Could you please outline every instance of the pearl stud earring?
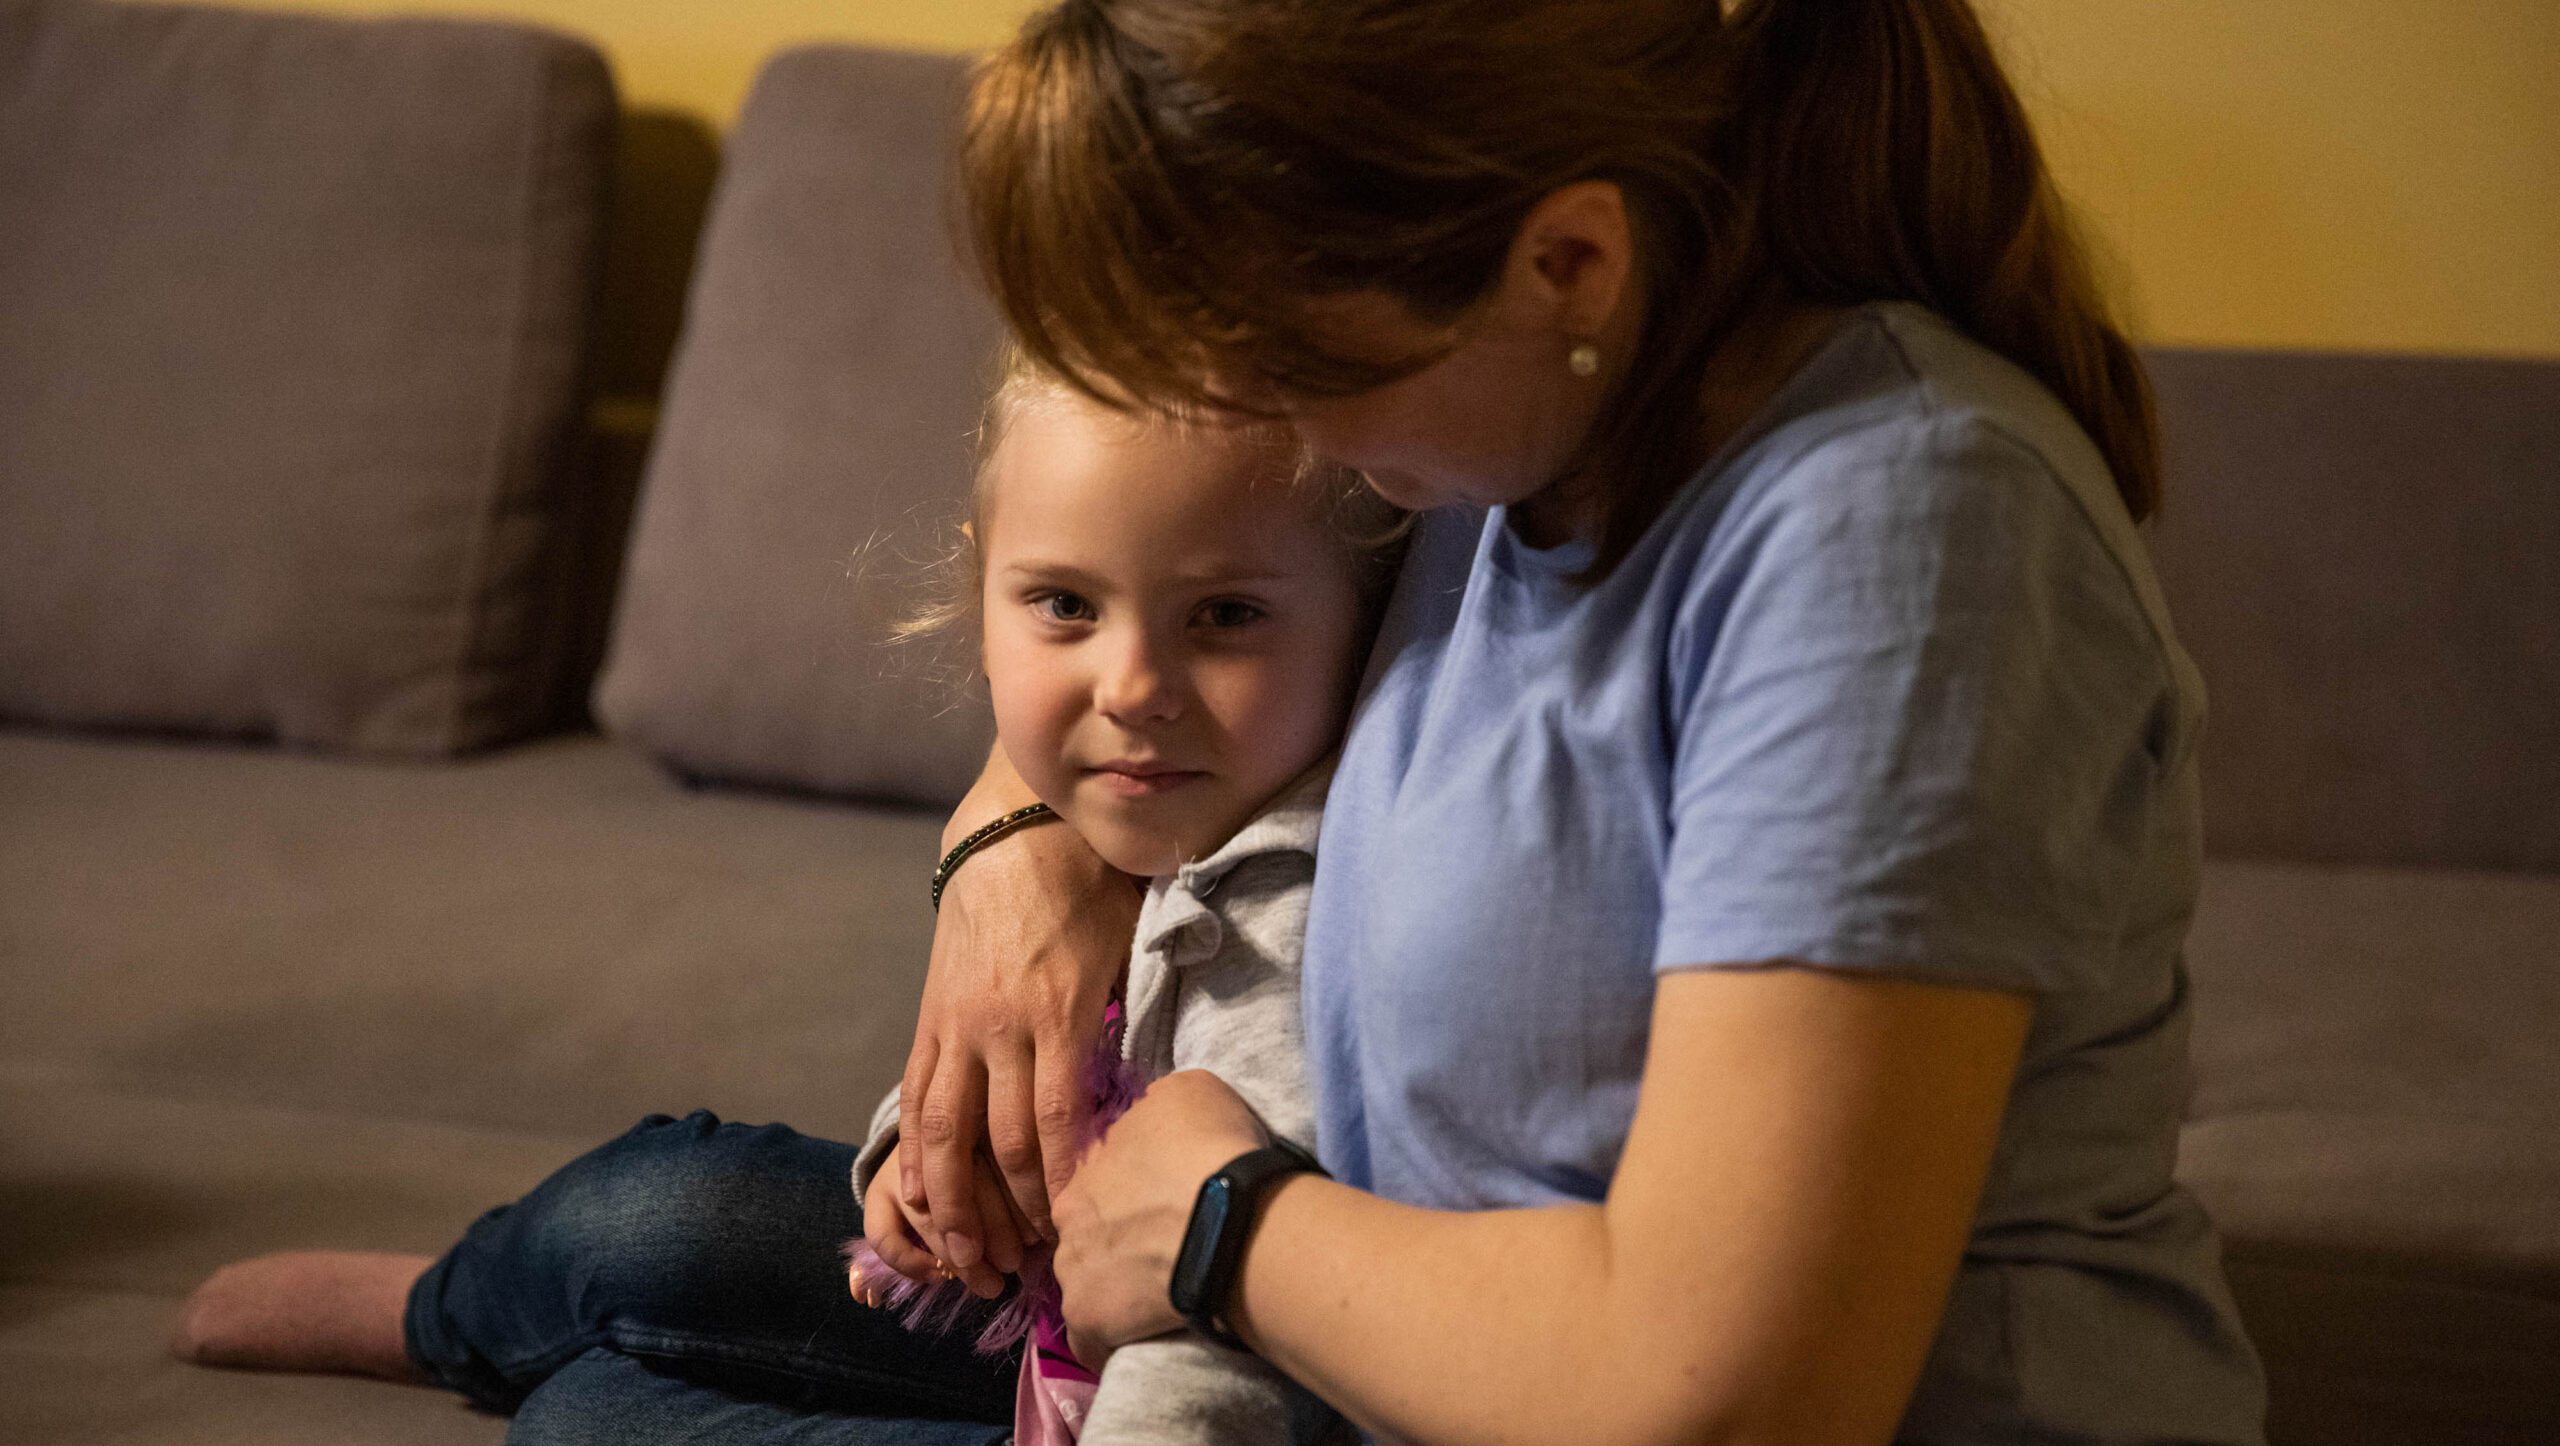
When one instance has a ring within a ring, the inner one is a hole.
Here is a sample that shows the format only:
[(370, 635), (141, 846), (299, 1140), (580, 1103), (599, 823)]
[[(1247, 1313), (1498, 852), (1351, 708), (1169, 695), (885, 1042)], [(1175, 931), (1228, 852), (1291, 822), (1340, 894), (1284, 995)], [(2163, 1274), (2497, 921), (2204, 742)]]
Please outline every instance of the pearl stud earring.
[(1600, 358), (1598, 348), (1589, 342), (1575, 344), (1568, 353), (1567, 362), (1568, 369), (1574, 376), (1587, 378), (1596, 374), (1599, 368)]

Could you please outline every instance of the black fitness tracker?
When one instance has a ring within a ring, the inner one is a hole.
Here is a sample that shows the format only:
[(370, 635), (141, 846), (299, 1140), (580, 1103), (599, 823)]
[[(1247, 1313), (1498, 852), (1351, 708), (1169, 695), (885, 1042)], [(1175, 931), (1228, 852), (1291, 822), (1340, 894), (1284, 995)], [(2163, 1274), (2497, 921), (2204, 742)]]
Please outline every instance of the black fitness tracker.
[(1199, 1332), (1228, 1347), (1247, 1350), (1245, 1343), (1224, 1324), (1225, 1312), (1262, 1199), (1276, 1182), (1292, 1174), (1308, 1172), (1331, 1178), (1309, 1153), (1284, 1139), (1237, 1157), (1202, 1183), (1174, 1267), (1170, 1288), (1171, 1305)]

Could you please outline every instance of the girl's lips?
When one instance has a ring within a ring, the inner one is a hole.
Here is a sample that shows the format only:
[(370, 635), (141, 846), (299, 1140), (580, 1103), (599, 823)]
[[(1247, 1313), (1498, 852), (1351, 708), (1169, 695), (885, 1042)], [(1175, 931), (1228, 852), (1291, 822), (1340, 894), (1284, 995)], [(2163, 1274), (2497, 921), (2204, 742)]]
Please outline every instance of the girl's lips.
[(1104, 767), (1088, 770), (1105, 788), (1124, 797), (1144, 797), (1164, 793), (1207, 776), (1206, 772), (1198, 771), (1153, 769), (1140, 771)]

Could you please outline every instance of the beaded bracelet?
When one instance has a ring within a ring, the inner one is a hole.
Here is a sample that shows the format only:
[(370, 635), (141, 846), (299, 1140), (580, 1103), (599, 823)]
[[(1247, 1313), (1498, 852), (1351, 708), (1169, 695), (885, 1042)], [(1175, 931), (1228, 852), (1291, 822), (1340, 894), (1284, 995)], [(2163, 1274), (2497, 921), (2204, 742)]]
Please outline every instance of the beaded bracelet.
[(1043, 817), (1053, 816), (1053, 810), (1044, 803), (1034, 803), (1001, 816), (967, 835), (944, 856), (935, 871), (930, 884), (933, 909), (938, 912), (940, 899), (951, 876), (965, 859), (982, 846), (1023, 825)]

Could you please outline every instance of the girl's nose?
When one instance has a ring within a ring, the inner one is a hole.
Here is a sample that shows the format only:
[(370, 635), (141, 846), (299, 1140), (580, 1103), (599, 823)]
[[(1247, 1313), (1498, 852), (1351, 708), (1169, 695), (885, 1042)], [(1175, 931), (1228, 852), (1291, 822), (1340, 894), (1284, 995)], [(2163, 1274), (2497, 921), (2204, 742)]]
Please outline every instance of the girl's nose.
[(1178, 670), (1160, 650), (1143, 637), (1133, 637), (1116, 650), (1095, 681), (1097, 710), (1125, 725), (1166, 721), (1178, 715), (1182, 701)]

